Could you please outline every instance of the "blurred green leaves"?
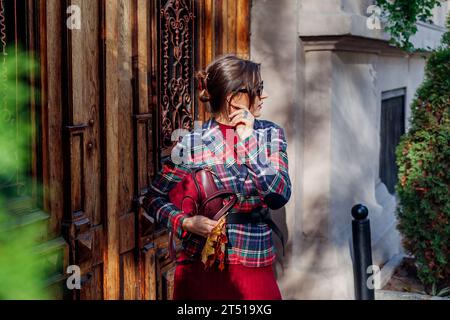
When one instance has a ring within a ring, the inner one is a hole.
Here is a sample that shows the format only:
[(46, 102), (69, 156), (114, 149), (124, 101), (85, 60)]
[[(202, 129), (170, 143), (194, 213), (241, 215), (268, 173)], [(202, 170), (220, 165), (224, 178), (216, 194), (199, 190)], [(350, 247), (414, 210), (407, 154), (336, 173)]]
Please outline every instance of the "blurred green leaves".
[(46, 274), (42, 258), (38, 256), (36, 249), (45, 231), (45, 225), (41, 223), (33, 223), (27, 220), (27, 215), (33, 211), (24, 210), (20, 213), (13, 209), (20, 199), (27, 196), (24, 185), (29, 186), (33, 183), (30, 174), (30, 165), (32, 128), (29, 106), (31, 89), (28, 83), (28, 77), (31, 72), (37, 72), (37, 65), (24, 53), (12, 54), (14, 48), (10, 48), (9, 53), (5, 58), (0, 52), (0, 299), (47, 299), (51, 297), (45, 287)]
[(23, 53), (16, 56), (9, 55), (3, 64), (3, 57), (0, 56), (0, 176), (17, 168), (25, 168), (29, 150), (28, 151), (31, 131), (31, 120), (23, 121), (23, 115), (29, 112), (27, 104), (30, 98), (30, 89), (27, 83), (26, 78), (29, 73), (37, 68), (36, 64), (30, 60), (26, 54)]

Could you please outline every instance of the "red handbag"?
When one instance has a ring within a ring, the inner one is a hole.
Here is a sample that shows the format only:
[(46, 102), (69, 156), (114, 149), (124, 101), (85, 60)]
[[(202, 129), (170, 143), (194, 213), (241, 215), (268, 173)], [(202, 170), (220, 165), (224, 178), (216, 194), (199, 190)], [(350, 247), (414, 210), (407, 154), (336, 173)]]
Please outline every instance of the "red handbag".
[[(171, 190), (168, 195), (170, 200), (176, 207), (192, 216), (199, 214), (214, 220), (218, 220), (236, 204), (237, 200), (237, 196), (235, 192), (229, 189), (219, 189), (215, 183), (213, 175), (215, 174), (210, 167), (198, 168), (191, 170), (191, 174), (188, 175)], [(171, 260), (176, 260), (176, 252), (173, 239), (173, 231), (169, 230), (169, 249)]]

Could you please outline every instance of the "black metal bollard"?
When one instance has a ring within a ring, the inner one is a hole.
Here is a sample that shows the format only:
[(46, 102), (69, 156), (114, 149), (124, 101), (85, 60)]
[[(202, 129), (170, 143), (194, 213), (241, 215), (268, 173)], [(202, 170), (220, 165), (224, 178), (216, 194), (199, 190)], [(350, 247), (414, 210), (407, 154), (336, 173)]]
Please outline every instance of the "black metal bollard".
[(370, 220), (367, 218), (368, 214), (368, 208), (360, 203), (352, 208), (351, 213), (354, 219), (352, 222), (353, 246), (354, 260), (353, 262), (354, 266), (354, 274), (355, 294), (356, 300), (374, 300), (374, 288), (370, 289), (367, 284), (367, 280), (372, 275), (367, 273), (368, 269), (372, 264), (371, 236), (370, 229)]

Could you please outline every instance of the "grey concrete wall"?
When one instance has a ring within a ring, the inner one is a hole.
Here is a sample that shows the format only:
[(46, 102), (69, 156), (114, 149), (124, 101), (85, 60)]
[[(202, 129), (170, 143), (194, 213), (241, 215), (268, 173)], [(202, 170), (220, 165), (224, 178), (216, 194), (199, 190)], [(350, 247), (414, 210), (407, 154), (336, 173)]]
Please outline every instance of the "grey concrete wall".
[[(357, 203), (364, 203), (369, 207), (372, 226), (373, 263), (382, 264), (402, 250), (395, 217), (396, 198), (390, 194), (379, 178), (379, 133), (382, 92), (406, 87), (407, 105), (413, 98), (416, 90), (423, 78), (424, 59), (420, 56), (388, 51), (380, 40), (389, 38), (380, 31), (367, 30), (364, 13), (370, 1), (342, 0), (253, 0), (251, 23), (251, 58), (261, 63), (265, 86), (270, 96), (263, 111), (263, 118), (276, 122), (286, 129), (290, 170), (293, 187), (292, 198), (286, 207), (274, 213), (275, 219), (288, 237), (287, 257), (279, 256), (276, 267), (277, 276), (284, 299), (354, 299), (351, 248), (351, 223), (350, 208)], [(319, 41), (314, 47), (301, 39), (311, 36), (351, 35), (352, 43), (342, 47)], [(443, 31), (438, 26), (422, 26), (427, 30), (419, 32), (416, 41), (436, 45)], [(411, 114), (407, 107), (407, 118)]]

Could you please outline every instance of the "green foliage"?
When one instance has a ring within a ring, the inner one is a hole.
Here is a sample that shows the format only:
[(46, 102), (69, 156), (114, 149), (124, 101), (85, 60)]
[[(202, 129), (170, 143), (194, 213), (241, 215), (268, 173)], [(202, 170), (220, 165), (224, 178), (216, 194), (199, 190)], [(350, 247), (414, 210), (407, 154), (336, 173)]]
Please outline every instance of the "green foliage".
[[(40, 236), (45, 232), (45, 226), (37, 224), (24, 224), (23, 217), (9, 212), (10, 203), (18, 194), (4, 188), (0, 188), (0, 300), (7, 299), (46, 299), (50, 297), (44, 285), (45, 271), (42, 259), (37, 256), (36, 251)], [(29, 90), (26, 80), (26, 76), (35, 65), (30, 61), (26, 55), (19, 55), (17, 58), (10, 54), (3, 64), (3, 56), (0, 56), (0, 185), (7, 181), (18, 172), (26, 172), (29, 164), (27, 159), (30, 153), (30, 136), (31, 132), (30, 119), (23, 121), (24, 117), (28, 112), (26, 103), (29, 97)], [(24, 177), (25, 184), (29, 184)], [(18, 84), (15, 78), (19, 79)]]
[[(402, 139), (396, 151), (397, 161), (399, 168), (399, 181), (396, 187), (400, 201), (398, 211), (399, 229), (403, 235), (405, 249), (416, 257), (418, 265), (418, 276), (428, 289), (449, 287), (450, 281), (450, 142), (450, 46), (444, 42), (442, 46), (433, 53), (427, 62), (425, 80), (419, 88), (412, 106), (411, 129)], [(448, 39), (450, 34), (446, 34), (443, 39)]]
[(386, 22), (385, 30), (391, 34), (391, 42), (401, 48), (407, 51), (414, 51), (414, 47), (410, 40), (411, 37), (417, 33), (417, 20), (425, 22), (431, 22), (430, 19), (432, 16), (432, 10), (437, 6), (441, 5), (441, 0), (376, 0), (376, 4), (382, 8)]
[[(24, 168), (27, 164), (29, 142), (31, 130), (30, 122), (23, 121), (23, 114), (28, 112), (26, 103), (29, 99), (29, 90), (28, 85), (23, 78), (30, 70), (36, 67), (24, 53), (14, 58), (8, 55), (3, 65), (3, 57), (0, 56), (0, 181), (2, 181), (1, 176), (7, 174), (12, 170), (19, 168)], [(16, 83), (16, 74), (23, 80)], [(16, 134), (19, 127), (20, 129), (20, 134)]]
[(39, 235), (45, 230), (43, 225), (32, 224), (25, 227), (20, 226), (20, 221), (17, 217), (13, 217), (3, 210), (6, 206), (7, 200), (3, 199), (0, 204), (0, 300), (10, 300), (47, 299), (51, 298), (48, 291), (46, 290), (44, 281), (46, 273), (45, 265), (39, 256), (34, 252), (39, 241)]
[[(450, 46), (450, 32), (446, 32), (443, 36), (442, 40), (442, 44), (445, 46)], [(450, 28), (450, 15), (448, 15), (447, 18), (447, 27)]]

